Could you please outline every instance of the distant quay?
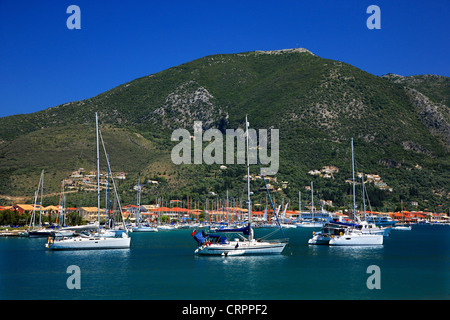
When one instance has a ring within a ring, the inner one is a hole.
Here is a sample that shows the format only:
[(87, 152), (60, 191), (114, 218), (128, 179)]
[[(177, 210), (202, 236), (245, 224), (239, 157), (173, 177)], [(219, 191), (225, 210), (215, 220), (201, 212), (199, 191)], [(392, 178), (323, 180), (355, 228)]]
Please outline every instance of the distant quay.
[(21, 233), (25, 231), (20, 229), (12, 230), (6, 229), (4, 230), (0, 230), (0, 237), (16, 237), (20, 236)]

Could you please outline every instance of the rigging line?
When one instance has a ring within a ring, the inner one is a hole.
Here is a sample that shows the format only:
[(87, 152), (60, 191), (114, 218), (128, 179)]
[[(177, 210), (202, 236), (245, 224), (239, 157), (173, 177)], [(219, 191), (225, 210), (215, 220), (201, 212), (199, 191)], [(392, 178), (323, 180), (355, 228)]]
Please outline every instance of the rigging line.
[(283, 237), (285, 237), (284, 233), (283, 233), (281, 225), (278, 219), (277, 211), (274, 205), (269, 191), (268, 190), (266, 181), (264, 176), (262, 172), (262, 170), (258, 156), (257, 157), (257, 162), (261, 172), (261, 175), (263, 179), (265, 186), (266, 190), (268, 194), (271, 205), (274, 211), (274, 214), (276, 218), (276, 220), (278, 224), (283, 235)]
[(247, 187), (244, 183), (243, 186), (240, 198), (241, 200), (246, 192)]
[[(264, 175), (263, 175), (261, 166), (258, 155), (256, 156), (258, 165), (260, 169), (261, 175), (263, 179), (269, 198), (271, 205), (274, 211), (274, 214), (276, 218), (276, 220), (280, 228), (280, 230), (284, 239), (287, 239), (284, 233), (278, 218), (277, 212), (273, 203), (269, 190), (268, 190), (266, 181)], [(289, 241), (288, 243), (288, 245), (290, 252), (291, 256), (292, 254), (292, 252)]]
[[(366, 188), (364, 180), (362, 182), (362, 191), (365, 195), (366, 196), (366, 200), (367, 200), (370, 211), (372, 212), (372, 209), (369, 196), (368, 193), (367, 188)], [(363, 204), (364, 206), (364, 203)]]
[(367, 197), (368, 204), (371, 212), (373, 211), (371, 205), (368, 193), (367, 188), (364, 188), (365, 193)]
[(306, 193), (305, 205), (306, 205), (309, 198), (309, 192)]
[[(128, 231), (126, 227), (125, 220), (123, 216), (123, 213), (121, 205), (119, 196), (117, 192), (117, 188), (113, 177), (111, 174), (111, 179), (113, 183), (114, 188), (114, 192), (116, 196), (118, 206), (120, 211), (124, 229), (127, 234), (128, 234)], [(100, 129), (99, 132), (99, 136), (100, 136), (104, 152), (105, 152), (105, 157), (108, 159), (102, 135)], [(112, 172), (111, 170), (109, 161), (107, 160), (108, 169), (111, 173)]]
[(279, 231), (277, 230), (275, 230), (266, 235), (258, 239), (264, 239), (268, 238), (273, 234)]

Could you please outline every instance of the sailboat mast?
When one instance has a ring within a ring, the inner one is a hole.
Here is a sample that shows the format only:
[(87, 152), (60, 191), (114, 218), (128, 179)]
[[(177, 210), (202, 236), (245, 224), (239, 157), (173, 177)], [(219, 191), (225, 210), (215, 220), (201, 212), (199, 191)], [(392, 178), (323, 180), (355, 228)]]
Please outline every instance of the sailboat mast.
[(40, 189), (41, 187), (41, 193), (40, 210), (39, 225), (41, 228), (42, 224), (42, 220), (41, 222), (42, 216), (43, 200), (43, 194), (44, 178), (44, 169), (42, 170), (41, 179), (41, 184)]
[[(249, 123), (247, 120), (247, 115), (245, 119), (246, 123), (246, 142), (247, 162), (247, 181), (248, 201), (248, 220), (249, 226), (251, 226), (252, 218), (250, 191), (250, 179), (249, 160)], [(249, 240), (253, 240), (251, 239), (252, 235), (252, 232), (250, 232), (249, 239)]]
[(313, 187), (313, 183), (311, 180), (311, 198), (312, 202), (311, 209), (312, 217), (312, 221), (314, 221), (314, 200)]
[(301, 202), (301, 191), (299, 191), (299, 218), (301, 215), (301, 207), (302, 209)]
[[(110, 179), (109, 170), (107, 170), (106, 182), (105, 197), (105, 207), (108, 217), (108, 223), (110, 223), (111, 215), (109, 203), (110, 203), (109, 183), (109, 177)], [(108, 160), (109, 154), (108, 156), (107, 154), (107, 162)]]
[(62, 187), (62, 215), (63, 217), (61, 221), (62, 221), (61, 227), (62, 226), (66, 225), (65, 208), (66, 202), (65, 187), (65, 183), (63, 178)]
[(227, 222), (230, 222), (229, 204), (229, 197), (228, 190), (227, 188), (226, 202), (226, 206), (227, 218)]
[(63, 178), (62, 182), (60, 199), (59, 206), (59, 221), (57, 216), (57, 218), (56, 223), (62, 226), (64, 225), (63, 209), (64, 205), (64, 180)]
[(36, 209), (38, 193), (39, 189), (35, 191), (35, 196), (34, 200), (33, 211), (32, 216), (30, 220), (30, 225), (29, 227), (34, 229), (35, 227), (35, 219)]
[(353, 142), (353, 138), (351, 138), (351, 142), (352, 160), (352, 172), (353, 190), (353, 213), (355, 220), (356, 218), (356, 201), (355, 196), (356, 198), (355, 185), (355, 180), (354, 163), (354, 155)]
[(137, 205), (136, 218), (136, 222), (138, 226), (141, 226), (140, 220), (140, 201), (141, 193), (140, 176), (138, 179), (138, 184), (137, 201)]
[(99, 139), (98, 120), (98, 116), (96, 112), (96, 133), (97, 153), (97, 194), (98, 202), (97, 200), (98, 208), (98, 236), (100, 236), (100, 169), (99, 150)]
[[(118, 207), (121, 214), (123, 228), (128, 236), (128, 230), (126, 227), (125, 220), (124, 218), (119, 196), (117, 192), (117, 188), (113, 177), (111, 167), (109, 161), (109, 157), (106, 151), (103, 138), (100, 131), (98, 130), (97, 129), (98, 136), (101, 140), (106, 160), (107, 164), (107, 169), (108, 171), (111, 175), (111, 180), (113, 185), (114, 191), (115, 196), (117, 201)], [(99, 144), (97, 143), (98, 147), (97, 152), (99, 154)], [(98, 197), (98, 203), (100, 203), (100, 196)], [(100, 207), (99, 209), (99, 222), (100, 220)], [(100, 189), (99, 183), (99, 179), (98, 182), (98, 190), (99, 188)], [(97, 191), (99, 196), (100, 194), (100, 190)], [(98, 162), (98, 171), (99, 169), (99, 161)], [(99, 141), (97, 137), (97, 142)], [(97, 125), (98, 127), (98, 123), (97, 121)], [(99, 160), (99, 156), (98, 157)]]
[(364, 177), (364, 173), (362, 173), (362, 194), (363, 204), (364, 220), (367, 220), (366, 214), (365, 197), (365, 190)]

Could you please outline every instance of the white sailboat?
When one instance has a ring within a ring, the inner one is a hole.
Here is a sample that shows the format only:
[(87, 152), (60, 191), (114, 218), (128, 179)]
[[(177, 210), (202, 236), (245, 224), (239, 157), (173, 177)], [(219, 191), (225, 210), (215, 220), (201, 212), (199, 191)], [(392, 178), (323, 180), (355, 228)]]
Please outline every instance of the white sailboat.
[(314, 211), (314, 202), (313, 183), (311, 180), (311, 219), (306, 220), (299, 222), (294, 225), (299, 228), (310, 227), (314, 228), (318, 227), (319, 228), (323, 226), (324, 224), (323, 222), (317, 221), (315, 220)]
[[(368, 245), (383, 244), (379, 236), (387, 236), (391, 227), (377, 227), (374, 223), (370, 223), (365, 219), (364, 221), (360, 221), (358, 224), (332, 221), (327, 222), (319, 232), (313, 232), (313, 238), (309, 239), (308, 244), (315, 245), (329, 245), (331, 240), (331, 245)], [(364, 217), (366, 218), (365, 200), (364, 175), (362, 175), (362, 189), (364, 212)], [(359, 235), (365, 235), (362, 237)]]
[[(47, 237), (52, 234), (53, 230), (46, 229), (42, 224), (43, 193), (44, 177), (44, 170), (42, 170), (37, 191), (35, 193), (34, 203), (33, 207), (33, 211), (30, 222), (29, 229), (27, 232), (27, 234), (30, 238)], [(39, 215), (39, 223), (36, 227), (36, 216), (37, 200), (40, 192)]]
[[(97, 187), (98, 209), (98, 228), (97, 235), (87, 236), (82, 235), (74, 237), (65, 237), (59, 238), (53, 237), (49, 237), (45, 247), (51, 250), (85, 250), (90, 249), (94, 250), (103, 249), (122, 249), (130, 247), (131, 238), (130, 238), (124, 221), (123, 214), (122, 215), (123, 227), (125, 232), (119, 233), (117, 237), (105, 237), (101, 235), (100, 226), (100, 171), (99, 148), (99, 139), (98, 116), (96, 112), (96, 130), (97, 152)], [(112, 178), (114, 189), (119, 205), (120, 212), (122, 213), (115, 183)], [(102, 143), (106, 158), (108, 159), (103, 141), (102, 138)], [(111, 172), (109, 162), (107, 159), (108, 170)]]
[(63, 179), (62, 184), (61, 193), (59, 207), (59, 212), (58, 219), (59, 217), (59, 222), (57, 221), (57, 225), (59, 223), (59, 225), (57, 226), (57, 230), (54, 231), (54, 236), (57, 237), (69, 237), (74, 235), (74, 231), (69, 229), (64, 229), (66, 217), (65, 216), (65, 202), (64, 185), (64, 181)]
[(361, 222), (359, 218), (356, 214), (356, 203), (355, 196), (356, 198), (355, 185), (354, 158), (353, 142), (353, 138), (351, 139), (352, 159), (353, 190), (353, 212), (360, 225), (357, 227), (352, 227), (345, 229), (345, 231), (339, 235), (335, 236), (329, 240), (329, 245), (336, 246), (353, 246), (376, 245), (383, 245), (383, 235), (375, 232), (372, 233), (370, 229), (376, 225), (367, 224), (367, 221)]
[(327, 221), (321, 229), (321, 230), (317, 232), (313, 231), (313, 237), (308, 240), (308, 244), (313, 245), (329, 245), (330, 240), (334, 237), (340, 235), (344, 233), (346, 229), (357, 225), (349, 223), (332, 221)]
[(132, 227), (132, 231), (135, 232), (158, 232), (158, 228), (147, 225), (142, 224), (141, 219), (140, 209), (141, 189), (140, 178), (138, 181), (137, 201), (136, 221), (136, 225)]
[[(280, 224), (282, 228), (297, 228), (297, 226), (296, 225), (291, 223), (281, 222)], [(286, 214), (287, 208), (289, 204), (286, 204), (283, 211), (281, 215), (282, 219), (280, 220), (285, 221), (286, 221)]]
[(364, 179), (364, 173), (362, 173), (361, 178), (362, 184), (361, 182), (362, 188), (362, 196), (363, 206), (364, 220), (360, 222), (357, 228), (363, 233), (370, 234), (377, 234), (385, 236), (389, 236), (390, 234), (391, 227), (383, 226), (377, 226), (375, 223), (367, 221), (367, 216), (365, 202), (365, 195), (366, 193)]
[(397, 224), (393, 227), (391, 228), (394, 230), (399, 230), (408, 231), (412, 230), (412, 228), (411, 224)]
[(248, 205), (248, 225), (242, 228), (230, 229), (221, 229), (220, 232), (237, 234), (237, 238), (230, 240), (225, 236), (214, 234), (207, 234), (203, 231), (196, 233), (196, 229), (192, 234), (199, 245), (195, 252), (197, 255), (220, 255), (224, 256), (262, 254), (281, 254), (287, 243), (287, 239), (279, 240), (271, 240), (255, 239), (252, 226), (252, 211), (250, 185), (249, 154), (249, 124), (246, 116), (246, 137), (247, 167), (247, 193), (248, 197), (247, 201)]
[[(412, 230), (412, 225), (404, 220), (402, 222), (396, 223), (395, 224), (392, 228), (393, 230), (397, 230), (408, 231)], [(402, 202), (402, 207), (403, 205), (403, 200)], [(402, 210), (402, 214), (403, 216), (403, 212)]]
[[(397, 230), (408, 231), (412, 230), (412, 228), (411, 224), (406, 222), (405, 219), (402, 219), (402, 221), (398, 223), (394, 223), (396, 224), (392, 227), (393, 230)], [(401, 201), (401, 208), (402, 218), (404, 218), (405, 217), (403, 212), (404, 206), (404, 204), (402, 200)]]
[(138, 226), (136, 226), (132, 228), (133, 232), (158, 232), (158, 229), (156, 227), (148, 226), (142, 224)]
[(329, 241), (329, 245), (336, 246), (349, 246), (382, 245), (383, 243), (383, 235), (363, 233), (356, 229), (350, 228), (345, 231), (344, 234), (334, 237)]
[(173, 225), (165, 224), (161, 225), (158, 225), (157, 228), (159, 230), (173, 230), (177, 229), (177, 227)]
[[(372, 241), (371, 245), (380, 244), (380, 235), (382, 241), (386, 228), (379, 228), (365, 221), (363, 221), (357, 224), (340, 222), (330, 221), (325, 223), (321, 230), (317, 232), (313, 232), (313, 237), (308, 240), (308, 244), (317, 245), (329, 245), (331, 240), (336, 237), (342, 237), (346, 236), (345, 241), (339, 242), (333, 241), (330, 245), (357, 245), (359, 241), (361, 246), (366, 244), (364, 242)], [(357, 237), (360, 234), (368, 236), (364, 238)], [(349, 240), (349, 234), (356, 236)], [(376, 236), (374, 239), (369, 239), (371, 235)]]

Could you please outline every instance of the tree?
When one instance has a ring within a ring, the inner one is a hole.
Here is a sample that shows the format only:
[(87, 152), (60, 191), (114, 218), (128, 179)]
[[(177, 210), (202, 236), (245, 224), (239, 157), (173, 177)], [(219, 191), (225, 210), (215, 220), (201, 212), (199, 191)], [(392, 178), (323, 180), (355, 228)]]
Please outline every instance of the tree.
[(16, 225), (18, 222), (18, 212), (16, 211), (9, 210), (5, 210), (1, 212), (0, 213), (0, 225)]

